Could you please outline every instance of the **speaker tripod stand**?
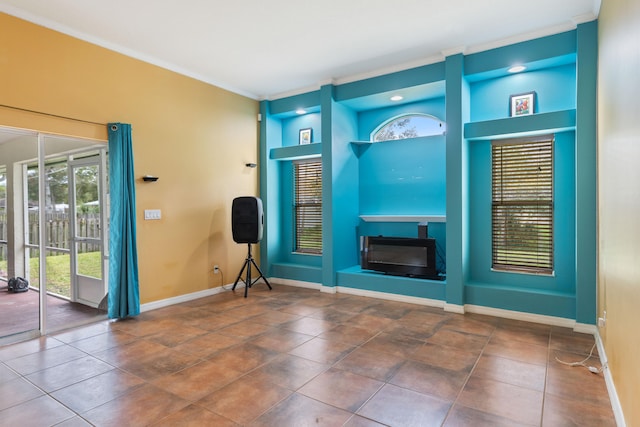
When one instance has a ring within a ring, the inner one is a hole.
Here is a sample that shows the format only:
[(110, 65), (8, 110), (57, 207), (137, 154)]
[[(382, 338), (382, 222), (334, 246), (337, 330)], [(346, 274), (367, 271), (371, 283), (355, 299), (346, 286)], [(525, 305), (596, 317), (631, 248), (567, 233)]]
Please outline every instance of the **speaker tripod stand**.
[[(238, 275), (231, 290), (235, 290), (235, 289), (243, 274), (246, 268), (246, 277), (244, 281), (245, 285), (244, 297), (246, 298), (248, 293), (248, 289), (254, 285), (261, 277), (267, 285), (270, 291), (272, 288), (268, 281), (254, 260), (252, 256), (251, 247), (251, 243), (248, 243), (248, 252), (246, 257), (245, 262)], [(251, 265), (253, 265), (260, 274), (256, 279), (252, 281), (251, 274)]]

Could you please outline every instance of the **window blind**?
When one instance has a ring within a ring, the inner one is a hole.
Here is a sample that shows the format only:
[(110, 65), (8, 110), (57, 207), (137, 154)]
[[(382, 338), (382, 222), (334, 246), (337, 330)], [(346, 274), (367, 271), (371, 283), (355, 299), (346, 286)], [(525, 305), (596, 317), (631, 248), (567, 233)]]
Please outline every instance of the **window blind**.
[(294, 162), (294, 169), (295, 195), (294, 199), (295, 247), (295, 252), (318, 254), (322, 254), (322, 163), (319, 161), (311, 162)]
[(542, 138), (504, 141), (493, 141), (492, 146), (492, 268), (499, 270), (518, 271), (542, 274), (552, 274), (553, 267), (553, 136), (546, 136)]

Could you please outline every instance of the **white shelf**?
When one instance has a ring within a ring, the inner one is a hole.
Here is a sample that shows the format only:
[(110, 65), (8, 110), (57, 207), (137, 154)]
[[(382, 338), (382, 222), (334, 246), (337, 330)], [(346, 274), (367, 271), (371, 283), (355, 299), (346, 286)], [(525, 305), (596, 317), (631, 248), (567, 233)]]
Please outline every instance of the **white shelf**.
[(446, 222), (446, 215), (360, 215), (361, 219), (366, 222)]

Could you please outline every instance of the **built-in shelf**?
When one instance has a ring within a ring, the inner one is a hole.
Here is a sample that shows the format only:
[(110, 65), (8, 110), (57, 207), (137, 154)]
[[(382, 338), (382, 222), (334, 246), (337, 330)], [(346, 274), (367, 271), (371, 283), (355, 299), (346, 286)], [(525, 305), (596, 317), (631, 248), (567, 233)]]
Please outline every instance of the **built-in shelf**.
[(295, 160), (311, 158), (321, 157), (322, 145), (319, 141), (315, 143), (291, 146), (278, 147), (270, 149), (270, 159), (285, 161), (286, 160)]
[(361, 219), (366, 222), (446, 222), (446, 215), (360, 215)]
[(575, 129), (576, 123), (576, 109), (558, 111), (546, 113), (540, 113), (531, 115), (478, 122), (472, 122), (464, 124), (464, 138), (472, 140), (478, 140), (497, 139), (511, 137), (529, 136), (546, 133), (553, 133)]

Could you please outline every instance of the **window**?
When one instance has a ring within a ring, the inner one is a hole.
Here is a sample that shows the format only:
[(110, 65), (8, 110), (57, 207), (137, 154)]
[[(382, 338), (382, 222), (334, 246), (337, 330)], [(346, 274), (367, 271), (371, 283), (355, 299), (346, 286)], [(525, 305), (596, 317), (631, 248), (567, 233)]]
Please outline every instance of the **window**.
[(554, 136), (549, 136), (503, 141), (493, 141), (492, 146), (492, 268), (496, 270), (528, 272), (538, 274), (552, 274), (553, 270), (553, 148)]
[(371, 141), (377, 142), (426, 136), (441, 135), (445, 133), (445, 123), (430, 115), (424, 114), (405, 114), (391, 119), (383, 123), (374, 130), (371, 135)]
[(294, 212), (295, 234), (295, 251), (301, 253), (318, 254), (322, 254), (322, 163), (319, 161), (311, 162), (294, 162)]

